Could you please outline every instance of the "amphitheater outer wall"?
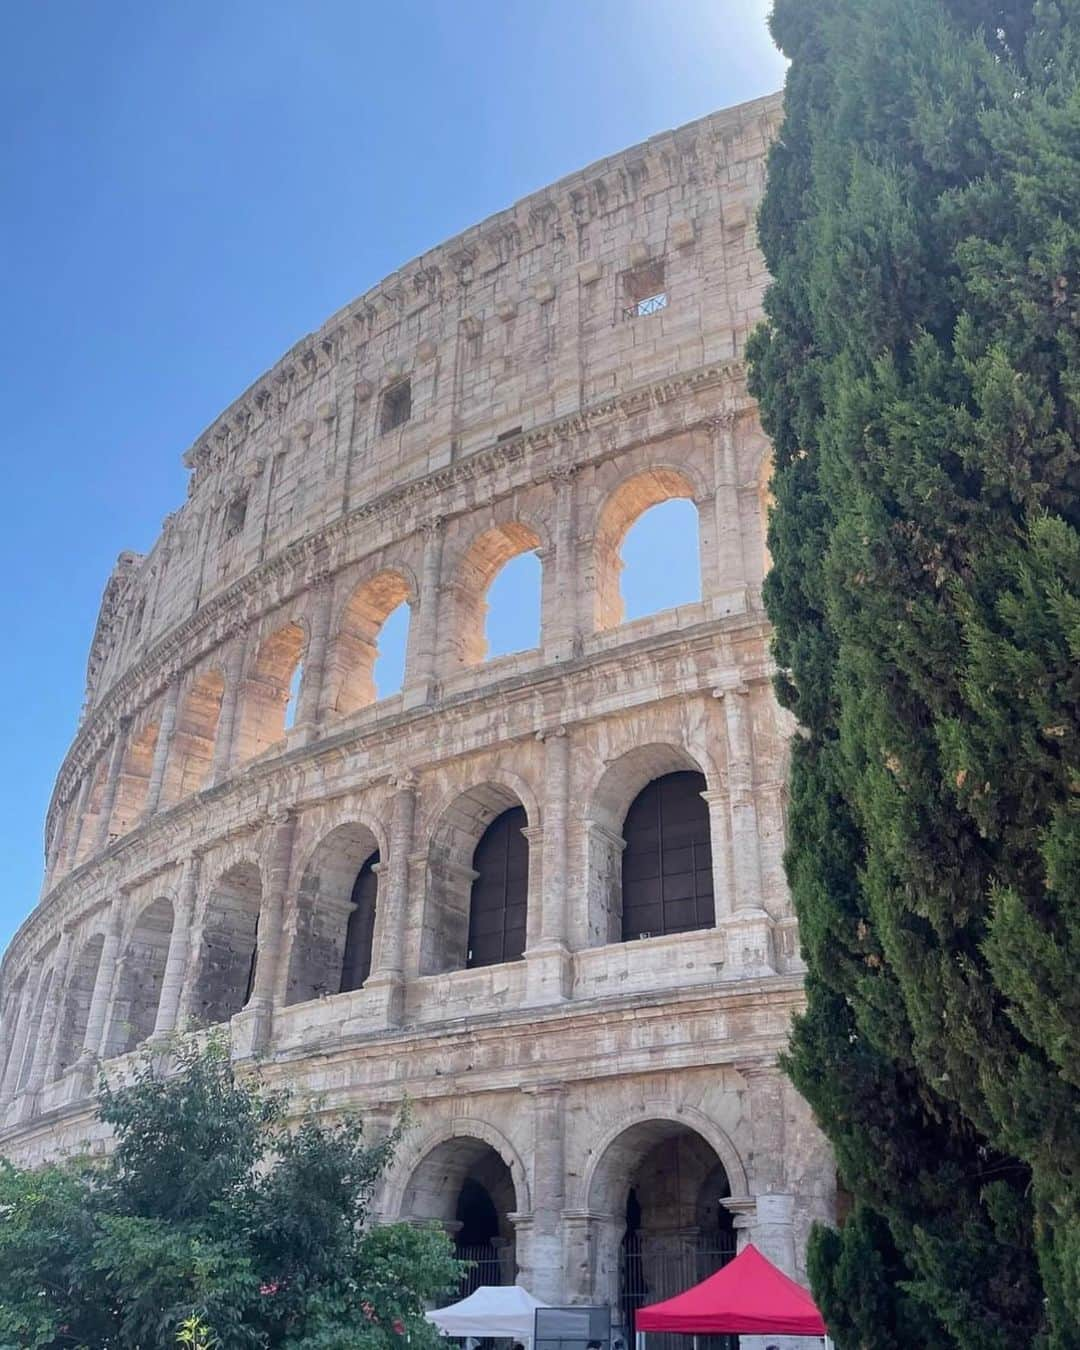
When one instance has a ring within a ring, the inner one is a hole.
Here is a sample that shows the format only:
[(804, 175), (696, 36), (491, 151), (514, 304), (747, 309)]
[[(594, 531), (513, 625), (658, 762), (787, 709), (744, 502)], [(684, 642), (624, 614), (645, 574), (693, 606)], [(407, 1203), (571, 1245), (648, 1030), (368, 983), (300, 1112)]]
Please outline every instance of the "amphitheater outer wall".
[[(189, 495), (146, 557), (123, 553), (107, 586), (88, 664), (86, 706), (48, 810), (44, 891), (0, 966), (0, 1150), (20, 1163), (105, 1144), (88, 1103), (97, 1067), (122, 1079), (138, 1054), (194, 1017), (228, 1022), (235, 1057), (330, 1112), (357, 1106), (386, 1126), (407, 1093), (417, 1121), (379, 1198), (384, 1215), (443, 1217), (437, 1177), (492, 1176), (518, 1277), (542, 1297), (617, 1300), (626, 1175), (673, 1138), (726, 1176), (725, 1213), (796, 1274), (811, 1221), (833, 1214), (833, 1165), (805, 1107), (775, 1066), (803, 992), (796, 929), (782, 869), (789, 722), (772, 696), (768, 625), (761, 606), (769, 449), (745, 386), (742, 351), (766, 285), (753, 222), (780, 102), (773, 97), (716, 114), (591, 166), (424, 255), (338, 313), (242, 395), (187, 452)], [(704, 776), (714, 921), (693, 931), (623, 938), (619, 932), (621, 827), (635, 795), (664, 774)], [(675, 496), (697, 507), (701, 597), (673, 611), (621, 622), (618, 549), (641, 511)], [(509, 804), (524, 808), (528, 871), (523, 958), (470, 967), (462, 944), (476, 842)], [(485, 660), (486, 588), (508, 558), (535, 550), (542, 568), (540, 637), (535, 649)], [(377, 901), (363, 986), (336, 993), (350, 880), (377, 855)], [(410, 607), (402, 689), (376, 699), (371, 675), (382, 622), (399, 603)], [(295, 670), (302, 671), (291, 727), (284, 718)]]

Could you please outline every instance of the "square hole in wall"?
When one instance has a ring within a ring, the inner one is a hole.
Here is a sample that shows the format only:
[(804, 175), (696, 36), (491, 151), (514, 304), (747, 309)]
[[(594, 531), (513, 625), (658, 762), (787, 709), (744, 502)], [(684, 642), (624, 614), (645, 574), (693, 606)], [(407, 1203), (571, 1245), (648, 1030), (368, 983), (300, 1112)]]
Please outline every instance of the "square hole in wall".
[(667, 307), (667, 294), (665, 288), (665, 268), (663, 259), (647, 263), (622, 274), (623, 312), (625, 318), (645, 317)]
[(411, 418), (411, 381), (404, 378), (386, 389), (382, 396), (380, 418), (380, 433), (384, 434), (402, 425)]

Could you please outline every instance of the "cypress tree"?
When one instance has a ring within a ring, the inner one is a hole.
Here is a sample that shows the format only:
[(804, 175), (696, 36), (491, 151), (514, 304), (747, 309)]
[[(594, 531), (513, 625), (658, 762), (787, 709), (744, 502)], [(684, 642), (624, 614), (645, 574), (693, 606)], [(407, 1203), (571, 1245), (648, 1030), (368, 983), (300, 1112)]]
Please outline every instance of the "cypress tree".
[(788, 870), (808, 969), (807, 1010), (795, 1027), (787, 1067), (829, 1136), (854, 1207), (842, 1229), (816, 1231), (809, 1256), (813, 1286), (840, 1347), (1080, 1347), (1080, 446), (1080, 0), (776, 0), (772, 33), (790, 60), (783, 125), (772, 153), (758, 232), (773, 279), (750, 351), (751, 383), (776, 455), (766, 601), (775, 629), (779, 695), (804, 727), (793, 754)]

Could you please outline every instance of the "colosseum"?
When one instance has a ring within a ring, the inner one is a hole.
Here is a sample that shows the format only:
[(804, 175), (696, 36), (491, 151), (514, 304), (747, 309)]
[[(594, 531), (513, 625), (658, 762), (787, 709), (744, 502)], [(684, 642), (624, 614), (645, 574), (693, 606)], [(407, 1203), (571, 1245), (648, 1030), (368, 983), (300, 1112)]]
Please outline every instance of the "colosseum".
[[(768, 626), (761, 602), (769, 454), (740, 359), (767, 284), (753, 223), (780, 106), (777, 95), (711, 115), (577, 172), (407, 264), (300, 342), (217, 419), (185, 454), (189, 493), (146, 556), (123, 552), (106, 587), (89, 656), (85, 708), (48, 808), (43, 894), (7, 950), (0, 975), (0, 1151), (20, 1164), (105, 1145), (91, 1103), (99, 1066), (120, 1075), (147, 1046), (193, 1024), (228, 1024), (234, 1056), (328, 1112), (357, 1107), (381, 1129), (409, 1097), (414, 1122), (378, 1197), (380, 1216), (441, 1220), (484, 1284), (516, 1279), (546, 1301), (611, 1303), (616, 1318), (715, 1269), (747, 1236), (789, 1272), (801, 1276), (809, 1224), (834, 1215), (835, 1171), (824, 1138), (776, 1063), (803, 992), (796, 928), (782, 868), (787, 746), (794, 727), (772, 697)], [(674, 497), (697, 509), (700, 597), (678, 608), (623, 621), (620, 548), (642, 513)], [(503, 566), (527, 552), (538, 558), (540, 631), (534, 648), (487, 660), (486, 593)], [(377, 695), (374, 673), (383, 622), (402, 605), (410, 620), (401, 688)]]

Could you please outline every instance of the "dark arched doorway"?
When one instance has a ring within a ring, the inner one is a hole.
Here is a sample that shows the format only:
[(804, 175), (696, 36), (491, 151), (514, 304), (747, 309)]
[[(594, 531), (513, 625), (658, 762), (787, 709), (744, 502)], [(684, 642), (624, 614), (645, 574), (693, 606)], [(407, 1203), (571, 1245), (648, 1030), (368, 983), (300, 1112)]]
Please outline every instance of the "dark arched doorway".
[(469, 1264), (460, 1286), (460, 1298), (482, 1285), (514, 1284), (517, 1272), (514, 1232), (510, 1216), (516, 1212), (517, 1196), (510, 1168), (497, 1151), (486, 1142), (472, 1137), (461, 1137), (446, 1141), (432, 1150), (416, 1168), (406, 1188), (401, 1215), (415, 1219), (435, 1219), (443, 1223), (454, 1241), (456, 1256)]
[[(617, 1303), (625, 1336), (632, 1338), (636, 1309), (686, 1290), (719, 1269), (737, 1253), (733, 1216), (725, 1202), (732, 1196), (728, 1175), (714, 1147), (694, 1129), (668, 1120), (645, 1120), (623, 1132), (605, 1151), (591, 1185), (590, 1205), (615, 1247), (608, 1257), (601, 1251), (598, 1262), (616, 1278), (595, 1288), (596, 1297)], [(649, 1333), (648, 1350), (686, 1350), (685, 1338)], [(738, 1339), (699, 1338), (699, 1350), (732, 1350)]]
[(377, 850), (367, 858), (355, 880), (350, 899), (351, 909), (347, 922), (339, 992), (346, 992), (362, 988), (371, 971), (378, 882), (377, 868), (380, 856)]
[(625, 846), (622, 856), (622, 941), (713, 927), (715, 919), (711, 846), (708, 807), (701, 795), (706, 789), (706, 780), (700, 772), (678, 771), (652, 780), (637, 794), (626, 815), (623, 827)]
[(525, 948), (529, 858), (527, 840), (522, 831), (527, 825), (526, 811), (519, 805), (505, 810), (488, 825), (474, 852), (473, 867), (476, 875), (471, 887), (467, 955), (467, 966), (478, 967), (521, 959)]

